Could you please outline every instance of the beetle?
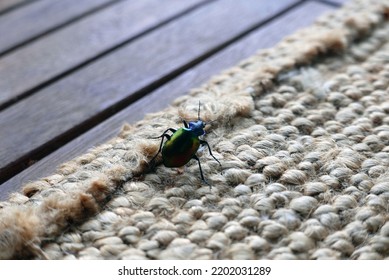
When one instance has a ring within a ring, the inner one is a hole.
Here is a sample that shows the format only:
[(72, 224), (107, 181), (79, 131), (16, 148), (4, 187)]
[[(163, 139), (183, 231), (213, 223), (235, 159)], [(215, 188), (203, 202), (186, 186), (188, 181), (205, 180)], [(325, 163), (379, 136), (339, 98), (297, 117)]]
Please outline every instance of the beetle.
[[(204, 128), (208, 123), (204, 122), (200, 117), (200, 103), (199, 101), (198, 116), (197, 121), (188, 121), (183, 120), (184, 127), (177, 129), (169, 128), (164, 131), (163, 134), (157, 137), (153, 138), (154, 139), (162, 138), (158, 152), (149, 163), (154, 163), (157, 156), (162, 152), (162, 159), (164, 166), (173, 168), (182, 166), (189, 162), (192, 159), (197, 160), (202, 181), (209, 185), (205, 179), (203, 173), (200, 161), (196, 154), (200, 146), (207, 146), (210, 154), (219, 164), (221, 167), (221, 163), (213, 154), (208, 142), (198, 138), (206, 134)], [(173, 133), (170, 136), (168, 133), (169, 131)], [(164, 138), (167, 139), (164, 144)]]

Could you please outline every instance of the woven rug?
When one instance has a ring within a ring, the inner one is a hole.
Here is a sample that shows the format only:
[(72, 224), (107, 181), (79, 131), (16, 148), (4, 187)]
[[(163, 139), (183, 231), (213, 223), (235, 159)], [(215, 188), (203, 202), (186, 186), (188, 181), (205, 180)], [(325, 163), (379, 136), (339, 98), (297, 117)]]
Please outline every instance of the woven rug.
[[(389, 259), (389, 88), (389, 1), (351, 1), (343, 8), (321, 18), (312, 26), (286, 38), (274, 48), (262, 51), (174, 102), (172, 106), (161, 112), (149, 115), (136, 125), (125, 125), (116, 138), (59, 167), (56, 174), (24, 186), (23, 193), (14, 193), (8, 201), (0, 203), (0, 258), (65, 259)], [(147, 165), (159, 148), (159, 140), (150, 138), (160, 135), (165, 129), (182, 127), (181, 119), (196, 120), (199, 100), (201, 104), (201, 117), (206, 121), (214, 120), (207, 128), (206, 138), (221, 166), (203, 149), (199, 154), (205, 176), (212, 188), (201, 181), (197, 162), (193, 159), (184, 168), (168, 168), (158, 163), (153, 171)]]

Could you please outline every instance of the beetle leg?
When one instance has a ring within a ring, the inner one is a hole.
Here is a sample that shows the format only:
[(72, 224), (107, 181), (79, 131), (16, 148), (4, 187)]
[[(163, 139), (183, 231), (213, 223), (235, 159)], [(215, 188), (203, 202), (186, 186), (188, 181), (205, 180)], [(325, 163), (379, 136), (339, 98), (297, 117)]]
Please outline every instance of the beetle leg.
[(170, 131), (174, 133), (175, 131), (176, 133), (176, 130), (172, 128), (168, 128), (170, 129), (165, 130), (163, 134), (157, 137), (151, 138), (153, 139), (162, 138), (161, 141), (159, 149), (156, 155), (151, 159), (150, 163), (153, 168), (155, 161), (155, 160), (158, 155), (161, 151), (162, 150), (164, 137), (168, 138), (167, 139), (167, 140), (171, 140), (170, 139), (171, 136), (166, 133), (169, 131)]
[(210, 147), (207, 141), (201, 140), (200, 139), (200, 144), (202, 145), (206, 145), (208, 148), (210, 154), (219, 164), (221, 167), (221, 164), (217, 158), (213, 155)]
[(165, 140), (162, 138), (166, 137), (169, 141), (170, 137), (170, 136), (166, 134), (164, 134), (160, 136), (157, 138), (162, 137), (159, 149), (156, 155), (151, 159), (150, 164), (154, 167), (155, 160), (159, 153), (161, 152), (163, 144), (163, 140)]
[(176, 129), (170, 128), (166, 130), (165, 130), (162, 135), (161, 135), (157, 137), (153, 137), (150, 139), (157, 139), (163, 137), (161, 138), (166, 137), (168, 138), (169, 141), (170, 137), (168, 134), (165, 134), (169, 131), (172, 131), (170, 132), (175, 133), (176, 131)]
[(194, 154), (193, 159), (194, 159), (198, 161), (200, 173), (202, 181), (205, 182), (211, 189), (211, 185), (205, 180), (202, 169), (201, 164), (199, 158), (195, 155)]
[(188, 124), (187, 123), (183, 118), (182, 120), (185, 128), (189, 128)]

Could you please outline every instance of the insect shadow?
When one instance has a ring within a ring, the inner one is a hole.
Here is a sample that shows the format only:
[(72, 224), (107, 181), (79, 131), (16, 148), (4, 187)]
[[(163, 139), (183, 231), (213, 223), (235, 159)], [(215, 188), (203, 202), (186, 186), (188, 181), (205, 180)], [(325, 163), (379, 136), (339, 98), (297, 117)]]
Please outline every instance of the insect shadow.
[[(205, 135), (205, 126), (211, 122), (205, 123), (200, 117), (200, 103), (199, 101), (198, 116), (197, 121), (192, 121), (188, 122), (183, 120), (184, 127), (177, 129), (169, 128), (164, 131), (163, 134), (157, 137), (153, 137), (152, 139), (162, 138), (159, 149), (156, 155), (151, 160), (149, 165), (153, 168), (155, 165), (155, 161), (160, 152), (162, 155), (162, 161), (164, 166), (172, 168), (177, 167), (182, 167), (192, 159), (197, 160), (199, 167), (201, 178), (202, 181), (211, 187), (211, 185), (205, 180), (200, 161), (196, 154), (200, 146), (207, 146), (210, 154), (219, 164), (221, 167), (221, 164), (217, 158), (212, 154), (212, 151), (207, 141), (198, 138)], [(169, 131), (173, 134), (168, 134)], [(167, 140), (164, 142), (164, 137)]]

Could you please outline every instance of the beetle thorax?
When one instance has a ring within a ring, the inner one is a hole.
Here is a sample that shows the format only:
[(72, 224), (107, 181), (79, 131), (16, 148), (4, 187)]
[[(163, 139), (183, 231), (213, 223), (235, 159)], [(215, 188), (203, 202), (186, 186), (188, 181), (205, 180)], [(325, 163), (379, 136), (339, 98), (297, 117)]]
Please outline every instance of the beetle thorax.
[(204, 128), (206, 124), (201, 120), (198, 120), (194, 122), (189, 122), (188, 126), (189, 126), (188, 130), (192, 131), (194, 133), (198, 136), (201, 136), (205, 134)]

